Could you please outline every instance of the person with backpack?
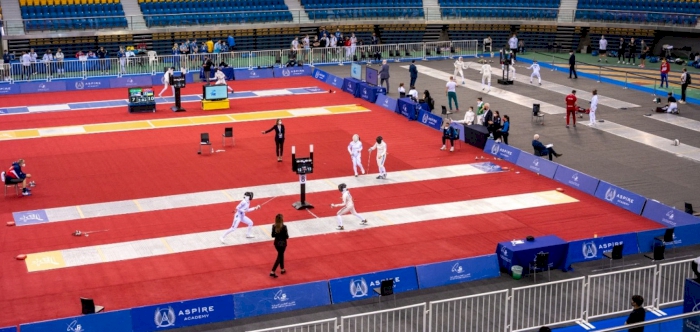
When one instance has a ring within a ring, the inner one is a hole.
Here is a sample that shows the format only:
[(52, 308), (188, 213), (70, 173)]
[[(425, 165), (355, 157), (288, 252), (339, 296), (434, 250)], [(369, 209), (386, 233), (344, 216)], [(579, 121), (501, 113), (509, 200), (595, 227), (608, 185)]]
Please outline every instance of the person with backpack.
[(682, 104), (686, 104), (686, 91), (688, 86), (692, 83), (691, 80), (691, 75), (688, 73), (686, 68), (683, 68), (683, 71), (681, 77), (681, 98), (679, 102)]

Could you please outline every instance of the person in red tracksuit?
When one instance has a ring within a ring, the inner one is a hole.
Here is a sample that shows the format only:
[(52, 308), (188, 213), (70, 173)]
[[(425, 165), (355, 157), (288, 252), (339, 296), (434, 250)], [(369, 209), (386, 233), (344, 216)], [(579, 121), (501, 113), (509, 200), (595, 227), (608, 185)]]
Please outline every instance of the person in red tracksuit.
[(666, 88), (668, 88), (668, 74), (670, 71), (670, 64), (665, 60), (667, 59), (663, 58), (660, 67), (660, 73), (661, 79), (660, 88), (664, 88), (663, 87), (664, 82), (666, 82)]
[(575, 113), (578, 109), (576, 93), (576, 90), (572, 90), (572, 93), (566, 96), (565, 100), (566, 102), (566, 109), (567, 113), (566, 118), (566, 127), (569, 128), (570, 116), (572, 119), (573, 123), (573, 127), (576, 127), (576, 115)]

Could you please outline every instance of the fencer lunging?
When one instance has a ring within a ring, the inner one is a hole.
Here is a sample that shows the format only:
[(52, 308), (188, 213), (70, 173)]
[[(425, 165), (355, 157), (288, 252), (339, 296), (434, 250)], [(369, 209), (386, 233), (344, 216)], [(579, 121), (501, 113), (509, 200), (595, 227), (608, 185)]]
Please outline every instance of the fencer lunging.
[(465, 80), (463, 70), (467, 69), (466, 65), (463, 61), (463, 57), (460, 57), (455, 61), (454, 66), (455, 68), (453, 76), (456, 77), (458, 73), (459, 73), (462, 78), (462, 84), (465, 84)]
[(482, 90), (485, 90), (485, 86), (486, 80), (488, 83), (488, 91), (490, 91), (491, 85), (491, 81), (492, 67), (487, 63), (482, 64), (482, 65), (480, 73), (482, 74)]
[(340, 204), (331, 204), (331, 207), (343, 207), (337, 213), (338, 226), (337, 227), (338, 230), (344, 230), (342, 218), (344, 214), (350, 213), (352, 214), (361, 220), (360, 224), (366, 224), (367, 220), (357, 213), (354, 207), (354, 202), (352, 197), (348, 189), (346, 184), (342, 183), (337, 187), (342, 194), (342, 199), (344, 201)]
[(536, 60), (533, 60), (533, 63), (526, 69), (531, 69), (532, 71), (532, 73), (530, 77), (530, 82), (532, 85), (533, 81), (533, 77), (537, 77), (539, 85), (541, 85), (541, 78), (540, 71), (540, 67)]
[(377, 176), (377, 179), (386, 179), (387, 175), (386, 170), (384, 166), (386, 159), (387, 150), (387, 146), (385, 142), (381, 136), (376, 137), (376, 142), (368, 151), (370, 152), (376, 149), (377, 151), (376, 159), (379, 170), (379, 176)]
[(354, 134), (352, 137), (352, 141), (349, 143), (348, 150), (350, 154), (353, 163), (353, 167), (355, 176), (357, 178), (358, 174), (357, 168), (359, 167), (361, 171), (361, 174), (365, 175), (365, 171), (361, 163), (361, 152), (363, 148), (362, 142), (361, 142), (358, 134)]
[(220, 238), (220, 242), (225, 243), (224, 238), (229, 234), (235, 231), (241, 221), (248, 226), (247, 229), (246, 238), (252, 238), (255, 236), (251, 233), (253, 226), (253, 221), (246, 216), (246, 213), (260, 209), (260, 205), (250, 208), (250, 203), (253, 198), (253, 192), (246, 192), (244, 195), (244, 199), (240, 202), (236, 208), (233, 223), (230, 229), (228, 229)]

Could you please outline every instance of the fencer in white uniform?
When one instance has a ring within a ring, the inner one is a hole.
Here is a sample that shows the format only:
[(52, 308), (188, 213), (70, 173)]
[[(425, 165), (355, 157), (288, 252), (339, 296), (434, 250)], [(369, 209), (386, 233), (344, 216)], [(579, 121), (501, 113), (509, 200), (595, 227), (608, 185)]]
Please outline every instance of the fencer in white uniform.
[(536, 60), (533, 60), (533, 63), (526, 69), (531, 69), (532, 71), (532, 73), (530, 77), (530, 81), (531, 85), (533, 81), (533, 77), (537, 77), (539, 85), (541, 85), (541, 78), (540, 71), (540, 67)]
[(381, 136), (376, 137), (376, 142), (368, 151), (370, 152), (376, 149), (377, 153), (376, 158), (379, 170), (379, 176), (377, 176), (377, 179), (386, 179), (387, 175), (386, 170), (384, 166), (386, 160), (387, 150), (387, 146), (385, 142)]
[(215, 81), (216, 79), (215, 85), (226, 85), (229, 92), (231, 92), (234, 90), (229, 86), (227, 85), (226, 81), (226, 77), (224, 73), (221, 69), (217, 69), (215, 75), (214, 74)]
[[(158, 97), (162, 97), (162, 95), (170, 86), (170, 78), (173, 74), (174, 73), (174, 69), (175, 68), (171, 67), (164, 73), (163, 80), (164, 86), (162, 90), (159, 94)], [(175, 89), (176, 88), (172, 87), (173, 96), (175, 96)]]
[(462, 78), (462, 84), (465, 84), (465, 80), (463, 72), (464, 69), (467, 69), (466, 65), (463, 61), (463, 57), (460, 57), (455, 61), (454, 66), (455, 68), (453, 76), (457, 77), (458, 72)]
[(246, 216), (246, 213), (260, 209), (260, 205), (252, 208), (250, 207), (250, 203), (253, 198), (253, 192), (246, 192), (244, 195), (244, 199), (239, 203), (234, 212), (235, 213), (233, 223), (230, 229), (229, 229), (220, 237), (220, 241), (225, 244), (224, 240), (227, 235), (235, 231), (241, 221), (248, 226), (247, 231), (246, 238), (252, 238), (255, 236), (251, 233), (253, 226), (253, 221)]
[(589, 117), (589, 125), (591, 126), (595, 126), (596, 122), (596, 113), (597, 109), (598, 101), (597, 89), (592, 91), (592, 95), (593, 95), (590, 102)]
[(337, 187), (342, 194), (342, 198), (343, 202), (340, 204), (331, 204), (331, 208), (338, 207), (342, 207), (342, 209), (337, 212), (338, 223), (337, 230), (344, 230), (342, 218), (344, 214), (350, 213), (352, 214), (361, 220), (361, 224), (363, 225), (367, 223), (367, 220), (357, 213), (354, 207), (354, 202), (352, 196), (347, 188), (346, 184), (342, 183)]
[(354, 134), (352, 137), (352, 141), (349, 143), (348, 150), (350, 154), (353, 166), (355, 177), (357, 177), (358, 173), (357, 168), (359, 167), (361, 171), (361, 174), (365, 175), (365, 171), (361, 163), (361, 152), (363, 148), (362, 142), (361, 142), (358, 134)]
[(486, 63), (483, 63), (481, 67), (480, 73), (482, 74), (482, 90), (486, 90), (485, 86), (486, 80), (488, 83), (488, 91), (490, 91), (491, 85), (491, 80), (492, 68), (490, 64)]

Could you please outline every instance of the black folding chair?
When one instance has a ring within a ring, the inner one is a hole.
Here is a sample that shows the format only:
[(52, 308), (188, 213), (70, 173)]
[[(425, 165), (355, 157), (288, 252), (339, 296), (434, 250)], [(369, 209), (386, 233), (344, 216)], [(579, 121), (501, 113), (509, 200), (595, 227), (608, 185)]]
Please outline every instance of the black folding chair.
[(550, 269), (549, 264), (549, 252), (541, 252), (536, 255), (534, 262), (529, 262), (529, 271), (533, 276), (535, 284), (536, 282), (536, 275), (538, 270), (544, 271), (546, 269), (548, 273), (548, 279), (552, 280), (551, 279)]
[(202, 146), (209, 146), (210, 150), (210, 152), (212, 155), (214, 151), (212, 145), (210, 141), (209, 134), (207, 133), (201, 133), (200, 136), (200, 142), (198, 154), (202, 154)]

